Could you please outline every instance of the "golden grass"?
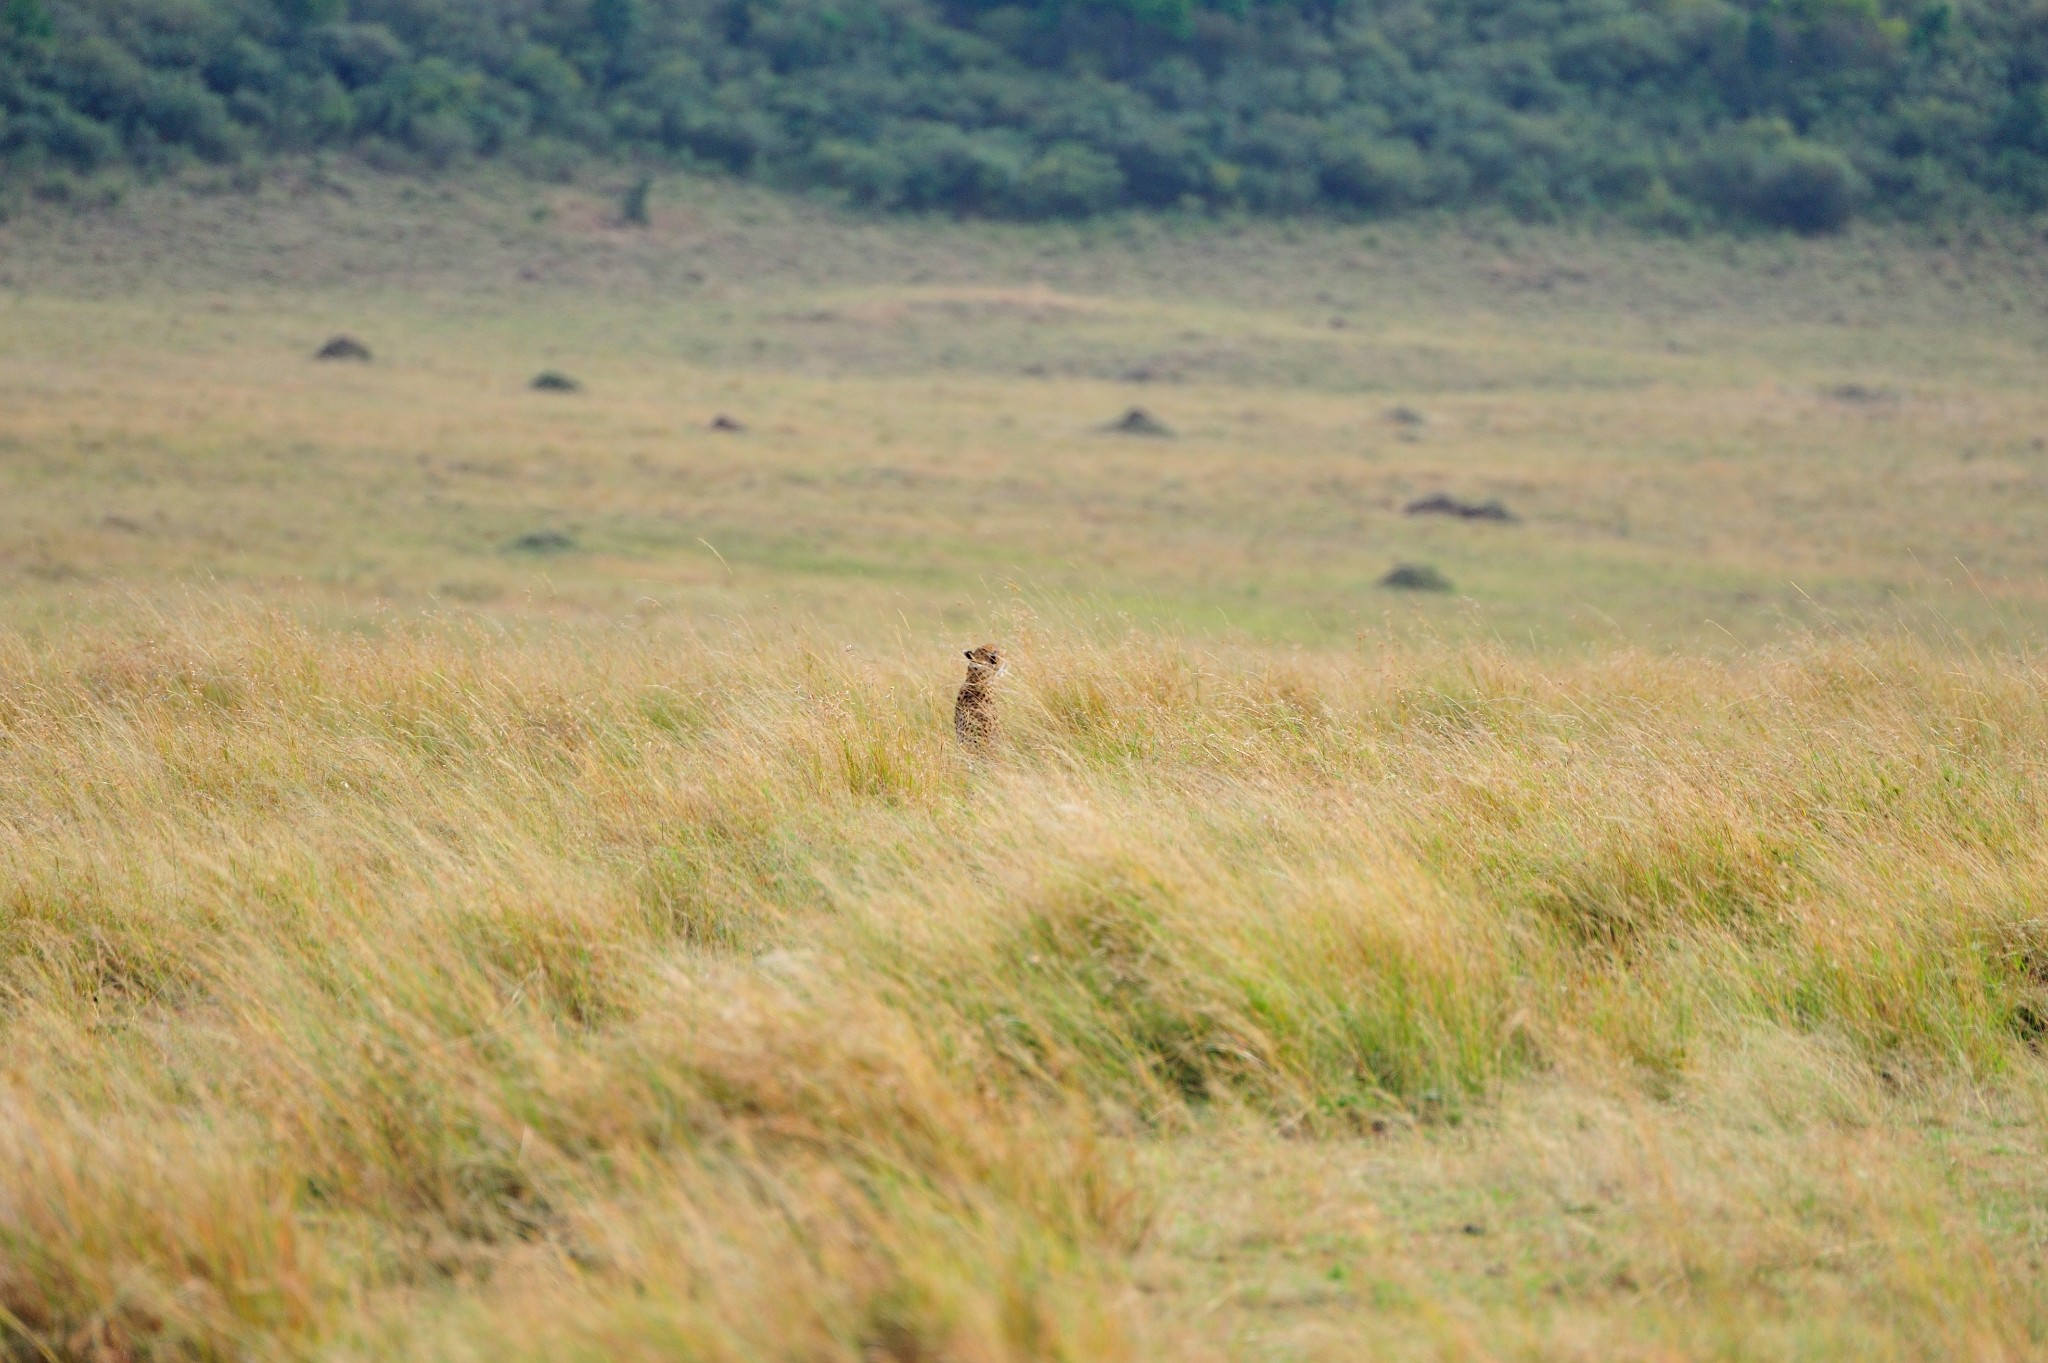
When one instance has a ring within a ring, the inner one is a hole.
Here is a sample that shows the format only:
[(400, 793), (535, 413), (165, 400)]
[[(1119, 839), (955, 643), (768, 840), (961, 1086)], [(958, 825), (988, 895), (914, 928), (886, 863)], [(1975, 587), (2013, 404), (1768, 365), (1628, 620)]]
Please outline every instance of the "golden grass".
[[(1320, 1209), (1285, 1234), (1313, 1239), (1330, 1215), (1361, 1224), (1315, 1252), (1338, 1321), (1441, 1351), (1794, 1354), (1807, 1347), (2025, 1355), (2048, 1339), (2036, 1242), (2048, 922), (2039, 915), (2045, 679), (2029, 661), (1935, 653), (1910, 640), (1802, 645), (1736, 664), (1614, 653), (1570, 666), (1383, 644), (1312, 658), (1212, 653), (1013, 619), (1007, 755), (976, 767), (945, 743), (945, 684), (915, 659), (869, 658), (806, 631), (649, 636), (618, 630), (520, 644), (448, 627), (355, 638), (197, 603), (145, 622), (4, 647), (4, 987), (9, 1045), (0, 1180), (0, 1299), (20, 1335), (63, 1357), (286, 1355), (1104, 1358), (1228, 1346), (1189, 1315), (1208, 1286), (1175, 1186), (1245, 1144)], [(1472, 1279), (1398, 1204), (1421, 1188), (1442, 1199), (1500, 1198), (1506, 1280)], [(1963, 1135), (2022, 1115), (2006, 1159), (2013, 1219), (1926, 1152), (1925, 1109), (1952, 1100)], [(1597, 1247), (1548, 1244), (1589, 1207), (1603, 1215)], [(1544, 1181), (1583, 1190), (1547, 1207)]]

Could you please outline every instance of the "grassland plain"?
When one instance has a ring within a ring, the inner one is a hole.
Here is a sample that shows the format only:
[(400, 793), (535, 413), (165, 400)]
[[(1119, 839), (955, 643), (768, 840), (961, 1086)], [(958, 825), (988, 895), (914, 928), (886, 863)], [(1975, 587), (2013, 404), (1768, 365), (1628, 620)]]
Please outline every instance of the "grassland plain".
[[(480, 179), (444, 189), (303, 166), (256, 189), (170, 184), (83, 217), (42, 210), (0, 228), (0, 826), (0, 1357), (75, 1359), (2032, 1358), (2048, 1352), (2047, 690), (2032, 639), (2043, 624), (2044, 281), (2038, 237), (1676, 243), (1499, 229), (1111, 223), (1070, 231), (873, 223), (723, 185), (664, 185), (648, 231), (613, 228), (603, 193)], [(1004, 641), (1006, 755), (966, 765), (947, 740), (960, 645)], [(1515, 524), (1421, 521), (1399, 508), (1430, 490), (1506, 500)], [(1434, 562), (1459, 590), (1411, 601), (1370, 585), (1396, 559)], [(1169, 440), (1094, 429), (1135, 402), (1176, 428)], [(307, 358), (343, 329), (376, 351), (363, 367)], [(525, 390), (543, 367), (584, 380), (575, 395)]]
[[(0, 247), (11, 529), (0, 572), (46, 579), (271, 583), (288, 574), (341, 601), (502, 603), (545, 588), (572, 610), (722, 609), (764, 598), (878, 618), (929, 608), (962, 622), (1005, 582), (1082, 595), (1138, 618), (1298, 643), (1340, 641), (1389, 610), (1371, 586), (1396, 559), (1432, 560), (1460, 591), (1420, 608), (1430, 627), (1565, 645), (1609, 638), (1699, 644), (1908, 604), (1982, 639), (2042, 619), (2048, 286), (2040, 238), (2016, 227), (1939, 247), (1887, 238), (1685, 244), (1462, 227), (1382, 229), (1124, 223), (1055, 230), (870, 223), (728, 187), (665, 186), (647, 231), (611, 227), (603, 194), (501, 181), (442, 191), (326, 172), (244, 194), (157, 190), (99, 214), (17, 222)], [(1402, 517), (1405, 502), (1432, 491), (1502, 498), (1523, 523), (1487, 527)], [(1180, 438), (1120, 441), (1095, 429), (1134, 402), (1150, 407)], [(360, 369), (305, 362), (330, 332), (360, 332), (379, 358)], [(576, 397), (525, 392), (526, 379), (551, 365), (588, 383)], [(575, 541), (540, 564), (504, 548), (537, 530)], [(704, 428), (721, 410), (749, 424), (742, 438)]]

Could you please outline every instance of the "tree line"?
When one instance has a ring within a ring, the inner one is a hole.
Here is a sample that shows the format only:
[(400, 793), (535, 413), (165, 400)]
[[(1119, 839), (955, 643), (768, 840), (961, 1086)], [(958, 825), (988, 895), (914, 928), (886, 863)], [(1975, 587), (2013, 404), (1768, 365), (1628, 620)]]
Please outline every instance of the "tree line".
[(426, 171), (504, 156), (540, 174), (566, 173), (590, 157), (718, 167), (775, 184), (827, 189), (875, 207), (1015, 218), (1077, 217), (1128, 207), (1374, 214), (1492, 204), (1532, 220), (1601, 214), (1673, 230), (1736, 222), (1820, 233), (1863, 215), (1911, 217), (2048, 208), (2048, 0), (0, 0), (0, 182), (227, 161), (267, 152), (343, 148)]

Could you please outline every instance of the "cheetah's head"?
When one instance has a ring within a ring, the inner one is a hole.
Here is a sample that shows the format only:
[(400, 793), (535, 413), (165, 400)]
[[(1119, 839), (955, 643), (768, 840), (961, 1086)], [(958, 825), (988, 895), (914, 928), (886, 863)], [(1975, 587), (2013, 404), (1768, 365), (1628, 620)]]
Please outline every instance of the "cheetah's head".
[(964, 655), (968, 663), (970, 675), (993, 675), (1000, 674), (1006, 666), (1004, 659), (992, 645), (982, 645), (966, 651)]

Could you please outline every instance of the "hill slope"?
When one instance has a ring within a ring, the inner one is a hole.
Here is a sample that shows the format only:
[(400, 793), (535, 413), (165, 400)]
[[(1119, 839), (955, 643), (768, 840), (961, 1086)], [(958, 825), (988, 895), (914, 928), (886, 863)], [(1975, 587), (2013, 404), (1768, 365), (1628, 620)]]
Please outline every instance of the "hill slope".
[(2048, 7), (2038, 0), (1494, 0), (1218, 4), (1211, 0), (1026, 0), (488, 0), (462, 5), (380, 0), (7, 0), (0, 4), (0, 176), (17, 186), (125, 163), (154, 168), (194, 157), (231, 162), (261, 150), (361, 147), (388, 163), (437, 168), (478, 156), (510, 155), (537, 173), (561, 173), (593, 154), (711, 165), (789, 185), (822, 186), (877, 206), (1013, 217), (1083, 216), (1123, 206), (1384, 212), (1497, 203), (1528, 219), (1607, 213), (1679, 229), (1720, 220), (1829, 231), (1861, 211), (1927, 216), (1989, 205), (2031, 211), (2048, 202)]

